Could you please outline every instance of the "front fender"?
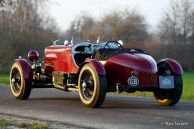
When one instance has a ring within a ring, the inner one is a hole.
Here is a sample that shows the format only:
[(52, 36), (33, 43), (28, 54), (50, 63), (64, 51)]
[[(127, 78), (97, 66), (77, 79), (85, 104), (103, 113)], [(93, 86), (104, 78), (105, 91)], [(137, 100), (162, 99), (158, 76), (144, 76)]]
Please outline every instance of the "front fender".
[(29, 82), (29, 83), (33, 81), (33, 73), (30, 63), (28, 63), (28, 61), (24, 59), (17, 59), (15, 60), (17, 64), (18, 63), (19, 63), (23, 72), (23, 76), (25, 80), (25, 82)]
[(183, 74), (183, 70), (180, 64), (176, 61), (172, 59), (166, 58), (161, 60), (157, 63), (158, 66), (163, 63), (166, 63), (170, 66), (174, 73), (179, 74)]
[(98, 74), (98, 75), (102, 76), (100, 75), (106, 75), (106, 72), (104, 67), (103, 64), (98, 61), (94, 59), (87, 59), (81, 66), (79, 70), (80, 72), (80, 70), (83, 66), (84, 65), (87, 63), (91, 64), (95, 69)]

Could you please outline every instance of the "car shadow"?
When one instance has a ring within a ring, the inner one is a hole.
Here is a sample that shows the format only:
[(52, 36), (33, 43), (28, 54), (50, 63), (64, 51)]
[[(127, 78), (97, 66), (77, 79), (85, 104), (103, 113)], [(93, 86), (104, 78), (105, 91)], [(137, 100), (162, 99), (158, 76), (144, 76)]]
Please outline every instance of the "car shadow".
[(193, 112), (194, 103), (180, 102), (177, 104), (173, 106), (162, 106), (160, 105), (156, 102), (150, 99), (149, 101), (144, 101), (144, 99), (139, 98), (137, 99), (136, 97), (136, 99), (132, 101), (128, 100), (124, 100), (120, 101), (116, 100), (109, 100), (105, 101), (101, 108), (106, 109), (137, 109), (141, 110), (142, 109), (151, 110), (155, 109), (160, 110), (169, 110), (174, 111), (172, 110), (181, 111), (179, 110), (184, 111), (191, 111)]
[(31, 101), (42, 100), (40, 101), (49, 100), (80, 100), (80, 98), (78, 97), (34, 97), (30, 98), (27, 100)]
[[(173, 111), (174, 110), (189, 111), (193, 111), (194, 103), (180, 102), (177, 105), (173, 106), (160, 106), (154, 99), (146, 98), (125, 97), (113, 96), (115, 97), (107, 97), (104, 102), (102, 106), (99, 108), (97, 109), (124, 109), (122, 110), (129, 109), (136, 109), (143, 110), (141, 109), (151, 110), (155, 109), (160, 110), (169, 110)], [(81, 102), (79, 96), (75, 96), (57, 97), (33, 97), (35, 96), (28, 98), (28, 101), (47, 101), (62, 102), (70, 102), (76, 105), (77, 107), (77, 104), (76, 104), (78, 101)], [(79, 105), (82, 106), (84, 105)]]

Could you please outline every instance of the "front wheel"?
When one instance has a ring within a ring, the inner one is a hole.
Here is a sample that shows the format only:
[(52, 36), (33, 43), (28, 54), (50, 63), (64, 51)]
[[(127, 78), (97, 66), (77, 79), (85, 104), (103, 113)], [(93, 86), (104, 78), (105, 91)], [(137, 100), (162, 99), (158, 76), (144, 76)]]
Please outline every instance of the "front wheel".
[(31, 89), (31, 85), (25, 82), (23, 71), (19, 63), (15, 62), (17, 63), (14, 63), (11, 69), (10, 74), (10, 86), (12, 93), (16, 99), (18, 99), (23, 100), (28, 99), (29, 95), (30, 97)]
[(94, 108), (99, 107), (101, 106), (105, 98), (106, 94), (107, 86), (106, 77), (104, 76), (99, 76), (94, 68), (89, 64), (87, 64), (83, 66), (80, 72), (78, 80), (79, 95), (82, 102), (85, 106)]

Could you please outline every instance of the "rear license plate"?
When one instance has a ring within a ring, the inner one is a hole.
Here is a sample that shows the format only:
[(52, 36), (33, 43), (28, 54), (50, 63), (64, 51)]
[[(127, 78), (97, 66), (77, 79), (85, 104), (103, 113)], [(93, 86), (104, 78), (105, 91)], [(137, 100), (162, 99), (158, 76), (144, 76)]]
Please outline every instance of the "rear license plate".
[(164, 76), (166, 77), (162, 76), (159, 76), (159, 87), (162, 89), (171, 89), (175, 88), (174, 80), (174, 76)]

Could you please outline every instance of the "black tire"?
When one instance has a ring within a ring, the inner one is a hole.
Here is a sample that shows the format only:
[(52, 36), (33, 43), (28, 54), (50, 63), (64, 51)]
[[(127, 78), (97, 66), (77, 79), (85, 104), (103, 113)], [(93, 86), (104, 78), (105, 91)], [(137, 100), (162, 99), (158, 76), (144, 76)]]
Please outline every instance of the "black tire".
[(15, 63), (14, 63), (11, 69), (10, 74), (10, 85), (11, 91), (13, 95), (16, 99), (23, 100), (25, 100), (29, 98), (31, 91), (31, 84), (25, 82), (23, 71), (19, 63), (17, 62)]
[(96, 108), (101, 106), (103, 104), (106, 94), (107, 86), (106, 77), (104, 76), (98, 76), (98, 74), (94, 68), (89, 64), (85, 64), (82, 68), (79, 75), (78, 82), (79, 95), (82, 102), (86, 107)]
[(178, 75), (174, 73), (171, 69), (169, 65), (165, 64), (163, 64), (159, 66), (159, 75), (165, 74), (164, 73), (165, 70), (170, 70), (171, 74), (172, 75), (174, 76), (175, 88), (170, 90), (164, 90), (160, 89), (154, 92), (154, 95), (158, 103), (163, 106), (172, 106), (178, 103), (182, 95), (183, 85), (182, 75)]

